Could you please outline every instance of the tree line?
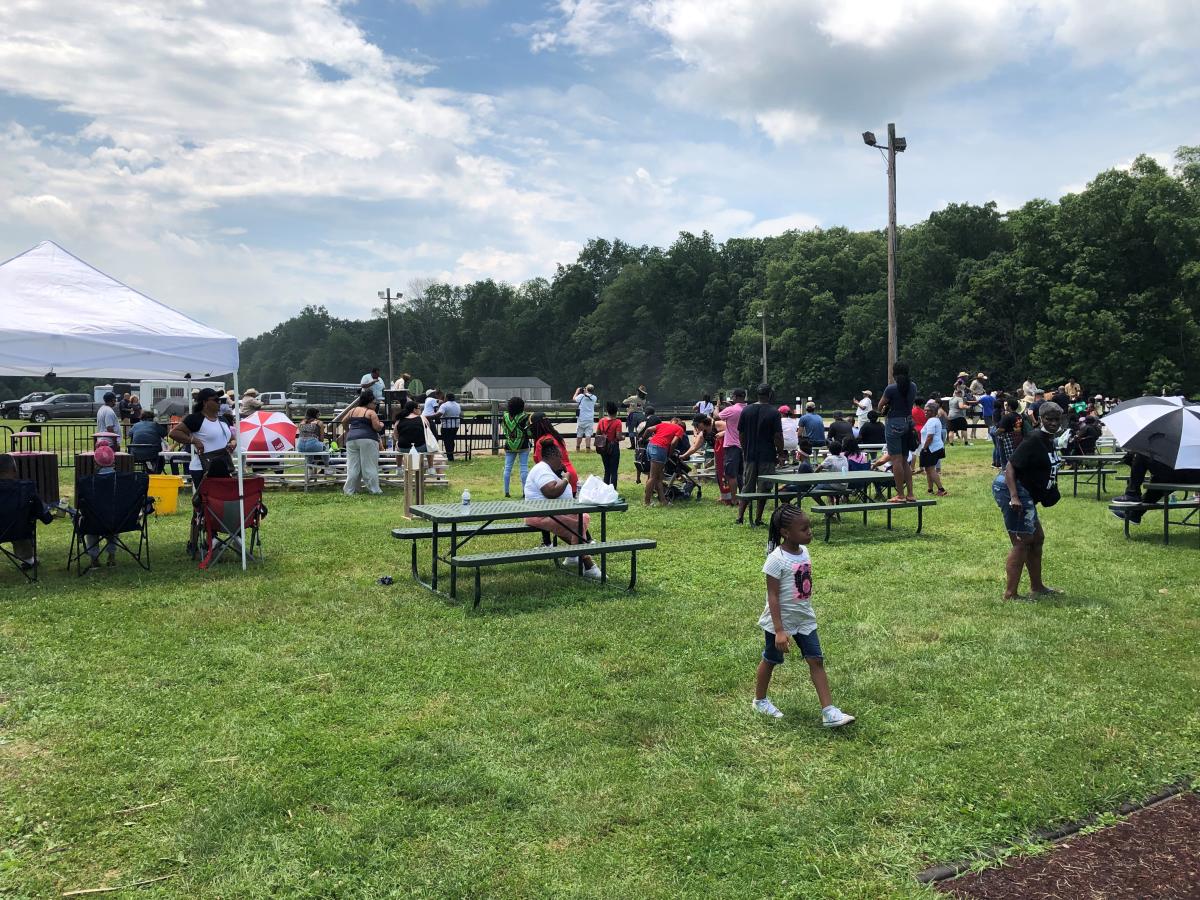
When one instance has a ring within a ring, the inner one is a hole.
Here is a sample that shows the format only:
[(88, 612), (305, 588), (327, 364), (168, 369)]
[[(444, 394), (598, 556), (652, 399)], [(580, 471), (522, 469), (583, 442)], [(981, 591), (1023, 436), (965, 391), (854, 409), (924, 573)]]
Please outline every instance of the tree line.
[[(425, 383), (454, 390), (476, 375), (536, 375), (551, 384), (556, 398), (569, 398), (575, 387), (592, 381), (603, 398), (621, 398), (643, 383), (653, 397), (690, 401), (702, 393), (756, 385), (761, 378), (760, 312), (765, 313), (769, 378), (780, 397), (813, 396), (825, 407), (843, 406), (854, 391), (886, 384), (886, 233), (833, 228), (716, 242), (711, 235), (682, 233), (667, 249), (596, 238), (552, 276), (514, 285), (487, 279), (464, 285), (418, 284), (391, 314), (396, 373), (408, 371)], [(1002, 213), (995, 205), (952, 204), (899, 233), (897, 303), (900, 352), (923, 391), (949, 387), (960, 370), (987, 372), (994, 387), (1016, 386), (1027, 378), (1054, 386), (1073, 376), (1089, 391), (1124, 397), (1167, 390), (1195, 395), (1200, 384), (1200, 147), (1179, 148), (1173, 172), (1144, 155), (1128, 169), (1103, 171), (1081, 192)], [(337, 318), (319, 306), (307, 306), (296, 316), (241, 344), (241, 384), (265, 390), (285, 389), (294, 381), (354, 381), (376, 364), (387, 374), (386, 323), (380, 314), (366, 322)]]

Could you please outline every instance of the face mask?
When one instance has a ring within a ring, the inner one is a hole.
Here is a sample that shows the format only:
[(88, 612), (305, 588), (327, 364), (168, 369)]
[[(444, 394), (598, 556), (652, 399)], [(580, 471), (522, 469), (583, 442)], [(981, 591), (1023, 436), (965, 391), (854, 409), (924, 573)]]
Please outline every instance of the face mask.
[(1048, 427), (1043, 423), (1040, 427), (1043, 432), (1053, 437), (1058, 435), (1061, 431), (1061, 423), (1052, 429)]

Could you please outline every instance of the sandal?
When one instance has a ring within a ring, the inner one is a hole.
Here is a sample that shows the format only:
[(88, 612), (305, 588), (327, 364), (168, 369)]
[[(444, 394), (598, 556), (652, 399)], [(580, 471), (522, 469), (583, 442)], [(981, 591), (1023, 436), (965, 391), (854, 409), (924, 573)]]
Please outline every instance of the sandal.
[(885, 502), (895, 504), (908, 502), (907, 498), (901, 495), (896, 495)]
[(936, 496), (941, 497), (945, 497), (949, 496), (949, 492), (945, 490), (940, 490), (942, 491), (938, 491)]

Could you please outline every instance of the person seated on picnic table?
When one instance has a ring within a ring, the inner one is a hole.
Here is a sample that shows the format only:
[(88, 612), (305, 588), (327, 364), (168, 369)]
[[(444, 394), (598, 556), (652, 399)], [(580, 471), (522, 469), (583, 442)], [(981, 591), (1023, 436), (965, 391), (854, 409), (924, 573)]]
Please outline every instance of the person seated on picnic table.
[[(1113, 515), (1132, 524), (1140, 524), (1144, 510), (1137, 507), (1165, 502), (1168, 496), (1167, 492), (1154, 487), (1154, 482), (1196, 485), (1200, 490), (1200, 469), (1175, 469), (1140, 452), (1129, 452), (1122, 460), (1128, 462), (1130, 469), (1126, 490), (1111, 501), (1111, 505), (1135, 508), (1112, 510)], [(1153, 477), (1143, 495), (1142, 488), (1148, 474)]]
[(1011, 545), (1006, 562), (1006, 582), (1003, 600), (1022, 600), (1019, 589), (1023, 569), (1028, 571), (1030, 580), (1030, 599), (1059, 594), (1063, 591), (1047, 586), (1042, 579), (1042, 560), (1045, 535), (1038, 517), (1037, 505), (1053, 506), (1061, 499), (1056, 478), (1061, 461), (1054, 440), (1061, 427), (1063, 411), (1057, 404), (1047, 400), (1041, 407), (1039, 430), (1026, 437), (1012, 455), (1003, 471), (997, 475), (992, 484), (993, 497), (1002, 514)]
[(845, 440), (842, 444), (843, 454), (847, 462), (848, 471), (868, 471), (870, 468), (870, 463), (865, 454), (860, 450), (859, 441), (852, 437)]
[(650, 468), (644, 491), (644, 505), (651, 506), (652, 496), (656, 494), (659, 505), (668, 505), (669, 501), (665, 495), (664, 476), (665, 465), (683, 444), (686, 435), (681, 416), (674, 415), (668, 421), (656, 423), (645, 430), (647, 456), (650, 463)]
[(789, 462), (794, 462), (796, 451), (799, 445), (799, 421), (791, 407), (787, 405), (779, 406), (785, 453)]
[(400, 453), (408, 453), (415, 448), (419, 454), (429, 452), (425, 429), (425, 421), (419, 410), (415, 401), (410, 400), (405, 403), (395, 419), (393, 430), (393, 448)]
[(1074, 436), (1074, 451), (1081, 455), (1093, 455), (1096, 451), (1097, 443), (1102, 434), (1102, 430), (1096, 417), (1089, 415), (1084, 417)]
[(140, 413), (139, 420), (132, 427), (129, 437), (129, 449), (135, 462), (143, 464), (147, 471), (152, 474), (161, 474), (164, 468), (162, 457), (158, 454), (162, 451), (166, 428), (155, 423), (153, 411), (145, 410)]
[(324, 442), (324, 426), (320, 418), (319, 410), (315, 407), (307, 407), (304, 419), (298, 428), (297, 450), (306, 454), (317, 454), (306, 458), (308, 465), (324, 466), (328, 464), (327, 446)]
[(565, 443), (558, 434), (553, 424), (542, 411), (533, 414), (530, 423), (533, 444), (532, 449), (535, 464), (541, 461), (546, 448), (553, 443), (558, 447), (565, 470), (573, 493), (577, 491), (579, 480), (577, 471), (570, 461), (569, 455)]
[(886, 440), (884, 425), (878, 421), (879, 413), (873, 409), (867, 413), (867, 420), (860, 428), (857, 438), (859, 445), (884, 445)]
[(831, 443), (835, 440), (844, 443), (846, 439), (854, 437), (853, 425), (846, 420), (842, 412), (838, 411), (833, 413), (833, 420), (828, 427), (826, 433), (826, 440)]
[[(28, 540), (16, 540), (11, 542), (14, 554), (20, 559), (19, 566), (22, 572), (32, 570), (37, 563), (34, 552), (33, 542)], [(39, 520), (44, 524), (51, 524), (54, 512), (43, 502), (35, 491), (30, 491), (28, 499), (29, 504), (28, 511), (30, 518)], [(20, 481), (15, 458), (7, 453), (0, 453), (0, 481)], [(20, 489), (15, 484), (14, 489)]]
[[(552, 441), (544, 444), (541, 451), (541, 458), (529, 472), (524, 487), (525, 501), (550, 500), (574, 500), (574, 493), (559, 444)], [(584, 544), (591, 541), (585, 539), (589, 532), (590, 514), (582, 513), (583, 536), (571, 529), (565, 521), (549, 516), (530, 516), (523, 519), (526, 525), (561, 538), (569, 545)], [(584, 566), (583, 577), (600, 579), (601, 573), (591, 555), (582, 554), (581, 558)], [(576, 565), (578, 558), (568, 556), (563, 562), (568, 566)], [(567, 514), (568, 521), (577, 521), (579, 517)]]

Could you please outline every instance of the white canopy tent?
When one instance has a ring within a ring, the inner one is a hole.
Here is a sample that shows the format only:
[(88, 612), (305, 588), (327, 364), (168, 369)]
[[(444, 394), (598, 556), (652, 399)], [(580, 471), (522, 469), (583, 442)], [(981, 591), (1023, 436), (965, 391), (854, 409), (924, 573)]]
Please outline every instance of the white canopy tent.
[[(239, 355), (237, 338), (193, 320), (92, 267), (53, 242), (45, 241), (0, 265), (0, 376), (54, 376), (140, 379), (188, 379), (233, 374), (236, 394)], [(240, 518), (244, 525), (242, 466), (238, 461)], [(247, 565), (244, 533), (242, 537), (242, 565)], [(236, 436), (241, 422), (235, 423)]]

